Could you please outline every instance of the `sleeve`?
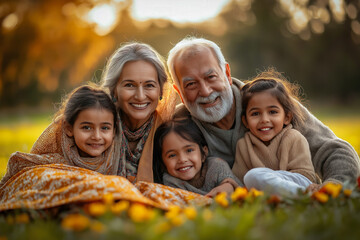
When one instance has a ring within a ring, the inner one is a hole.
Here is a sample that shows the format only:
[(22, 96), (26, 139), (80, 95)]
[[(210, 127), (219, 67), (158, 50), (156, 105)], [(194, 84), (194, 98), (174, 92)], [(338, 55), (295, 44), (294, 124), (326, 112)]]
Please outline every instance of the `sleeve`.
[(319, 175), (323, 182), (328, 182), (326, 181), (343, 183), (347, 180), (355, 181), (360, 174), (360, 163), (359, 156), (351, 145), (347, 142), (339, 138), (327, 127), (311, 114), (308, 110), (301, 106), (306, 118), (305, 123), (302, 127), (298, 129), (305, 137), (309, 144), (312, 160), (316, 173)]
[(246, 155), (247, 156), (249, 155), (247, 146), (246, 145), (245, 137), (240, 139), (239, 139), (236, 146), (236, 153), (233, 168), (232, 166), (232, 171), (238, 179), (242, 182), (243, 182), (243, 178), (245, 175), (250, 169), (247, 165), (245, 159), (247, 159)]
[(167, 173), (164, 173), (163, 177), (163, 181), (164, 185), (176, 188), (178, 188), (182, 189), (187, 190), (182, 182), (183, 181), (179, 179), (172, 176)]
[[(301, 133), (294, 129), (290, 129), (286, 137), (287, 139), (283, 139), (283, 144), (289, 145), (284, 148), (289, 155), (288, 158), (288, 163), (287, 170), (291, 172), (295, 172), (301, 174), (306, 177), (314, 183), (318, 182), (316, 180), (315, 171), (311, 160), (311, 156), (309, 146), (307, 141)], [(287, 153), (282, 153), (285, 154)]]
[(243, 186), (242, 182), (236, 177), (230, 168), (227, 162), (224, 160), (220, 158), (211, 157), (206, 160), (209, 161), (209, 166), (208, 170), (207, 175), (212, 176), (216, 176), (215, 185), (218, 186), (221, 184), (226, 182), (231, 184), (232, 186), (233, 184), (234, 189), (239, 186)]

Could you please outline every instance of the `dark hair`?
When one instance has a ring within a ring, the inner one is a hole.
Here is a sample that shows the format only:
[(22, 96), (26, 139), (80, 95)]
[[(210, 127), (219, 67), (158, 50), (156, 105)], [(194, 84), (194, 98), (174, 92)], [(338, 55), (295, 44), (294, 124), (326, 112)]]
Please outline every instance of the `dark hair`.
[(292, 119), (291, 123), (296, 127), (302, 126), (304, 122), (304, 114), (301, 109), (299, 103), (299, 93), (300, 87), (294, 84), (290, 84), (283, 75), (272, 68), (270, 69), (261, 73), (254, 78), (250, 81), (245, 84), (241, 89), (242, 101), (242, 115), (246, 117), (246, 109), (250, 100), (254, 94), (265, 91), (269, 91), (277, 99), (284, 109), (285, 114), (292, 113)]
[(77, 118), (81, 111), (91, 108), (105, 109), (109, 111), (113, 114), (114, 126), (115, 132), (118, 133), (118, 128), (117, 113), (116, 108), (113, 102), (110, 97), (102, 88), (95, 85), (83, 85), (73, 90), (67, 97), (65, 101), (63, 101), (62, 107), (59, 111), (56, 116), (60, 116), (63, 115), (64, 120), (72, 126), (75, 122)]
[(155, 133), (154, 139), (153, 160), (153, 165), (154, 183), (163, 183), (162, 177), (164, 172), (166, 172), (166, 168), (163, 162), (162, 156), (163, 140), (169, 133), (173, 132), (177, 134), (181, 137), (188, 141), (190, 141), (198, 144), (203, 157), (205, 154), (203, 147), (207, 145), (206, 141), (201, 131), (194, 121), (190, 118), (176, 118), (169, 121), (165, 122), (158, 127)]

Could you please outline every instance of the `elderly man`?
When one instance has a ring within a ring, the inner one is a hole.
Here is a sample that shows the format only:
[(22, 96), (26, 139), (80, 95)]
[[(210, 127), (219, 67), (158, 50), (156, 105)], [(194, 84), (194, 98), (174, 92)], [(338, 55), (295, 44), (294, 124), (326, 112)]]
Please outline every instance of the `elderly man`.
[[(241, 120), (241, 100), (240, 89), (243, 84), (240, 80), (231, 77), (230, 68), (218, 46), (213, 42), (205, 39), (189, 37), (184, 39), (178, 43), (170, 50), (167, 63), (171, 76), (175, 82), (174, 86), (184, 104), (178, 106), (175, 116), (182, 116), (190, 114), (201, 129), (209, 146), (210, 154), (220, 157), (227, 161), (232, 168), (238, 139), (244, 136), (246, 129)], [(360, 163), (358, 154), (350, 144), (340, 139), (328, 128), (303, 107), (306, 117), (305, 127), (298, 129), (306, 138), (309, 144), (315, 170), (323, 182), (337, 182), (342, 183), (349, 179), (353, 180), (360, 175)]]

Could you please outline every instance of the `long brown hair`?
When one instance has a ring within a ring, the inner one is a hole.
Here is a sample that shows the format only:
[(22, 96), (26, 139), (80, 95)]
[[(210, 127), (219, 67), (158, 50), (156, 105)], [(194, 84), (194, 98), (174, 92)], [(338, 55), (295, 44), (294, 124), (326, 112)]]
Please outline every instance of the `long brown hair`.
[(254, 78), (248, 82), (241, 88), (242, 104), (242, 115), (246, 117), (246, 109), (250, 100), (254, 94), (259, 92), (268, 91), (277, 99), (284, 109), (286, 115), (291, 113), (292, 117), (292, 121), (291, 122), (295, 127), (299, 127), (303, 125), (305, 116), (302, 110), (301, 110), (299, 102), (300, 102), (300, 87), (295, 84), (291, 84), (282, 74), (278, 72), (273, 68), (269, 68), (268, 70), (264, 71), (259, 74)]

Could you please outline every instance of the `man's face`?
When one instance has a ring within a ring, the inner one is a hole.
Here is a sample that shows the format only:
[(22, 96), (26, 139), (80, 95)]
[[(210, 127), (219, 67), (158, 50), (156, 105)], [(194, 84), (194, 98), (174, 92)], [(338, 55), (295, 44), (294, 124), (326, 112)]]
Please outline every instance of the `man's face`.
[(174, 62), (175, 66), (175, 73), (179, 81), (177, 84), (178, 89), (185, 105), (193, 116), (205, 122), (217, 122), (224, 118), (230, 110), (233, 102), (233, 95), (230, 84), (232, 83), (229, 70), (224, 73), (218, 63), (216, 58), (210, 49), (202, 47), (194, 51), (181, 53)]

